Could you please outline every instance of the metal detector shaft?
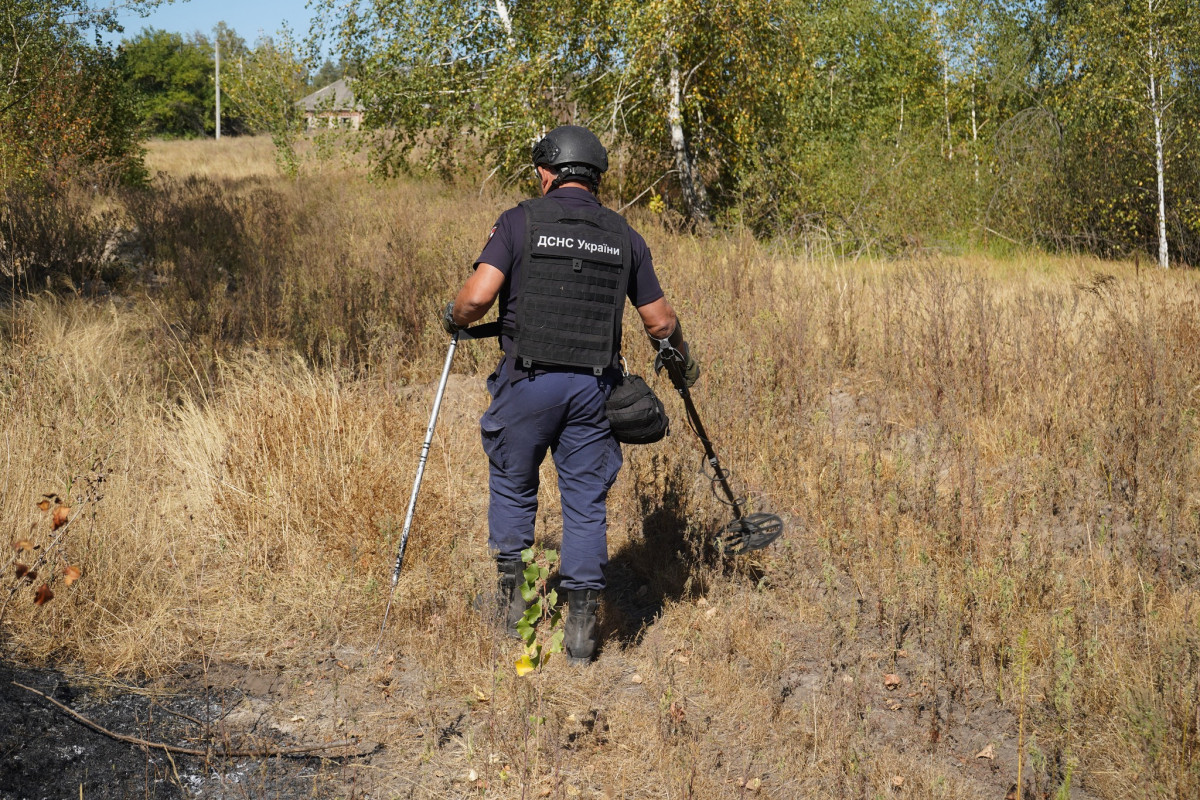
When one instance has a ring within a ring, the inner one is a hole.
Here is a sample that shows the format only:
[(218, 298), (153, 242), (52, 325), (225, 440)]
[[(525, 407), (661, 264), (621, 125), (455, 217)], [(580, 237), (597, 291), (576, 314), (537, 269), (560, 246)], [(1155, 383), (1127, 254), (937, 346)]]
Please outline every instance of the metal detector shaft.
[(456, 348), (460, 339), (480, 339), (498, 336), (500, 332), (499, 321), (470, 328), (461, 329), (453, 335), (447, 353), (422, 447), (392, 575), (389, 597), (380, 629), (380, 635), (373, 652), (377, 652), (382, 641), (402, 566), (405, 551), (415, 512), (417, 499), (431, 444), (435, 426), (446, 387)]
[(448, 381), (454, 355), (461, 332), (457, 332), (451, 339), (438, 386), (420, 455), (400, 540), (391, 580), (391, 587), (394, 593), (402, 567), (403, 559), (415, 512), (416, 504), (441, 403)]
[(669, 377), (683, 399), (691, 426), (701, 442), (709, 465), (713, 471), (713, 483), (718, 484), (725, 496), (727, 504), (732, 507), (734, 519), (722, 529), (717, 538), (717, 546), (725, 555), (741, 555), (768, 546), (782, 535), (784, 528), (783, 520), (779, 515), (762, 511), (750, 514), (744, 513), (745, 498), (737, 498), (729, 483), (729, 472), (722, 468), (694, 405), (686, 379), (685, 359), (682, 353), (664, 340), (660, 340), (660, 360), (667, 369)]
[(692, 427), (700, 440), (707, 460), (714, 473), (715, 478), (733, 509), (735, 520), (739, 520), (743, 517), (742, 502), (738, 500), (727, 480), (727, 473), (721, 466), (714, 448), (701, 421), (691, 396), (684, 372), (684, 360), (682, 354), (675, 348), (664, 344), (659, 352), (673, 384), (681, 396)]

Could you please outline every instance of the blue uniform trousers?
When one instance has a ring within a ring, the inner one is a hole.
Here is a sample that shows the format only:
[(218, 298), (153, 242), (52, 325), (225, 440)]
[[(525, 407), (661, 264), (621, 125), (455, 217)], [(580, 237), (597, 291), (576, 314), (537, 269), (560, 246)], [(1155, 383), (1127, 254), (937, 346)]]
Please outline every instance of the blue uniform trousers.
[(504, 361), (487, 381), (492, 402), (480, 421), (483, 446), (490, 463), (489, 546), (500, 560), (519, 559), (522, 550), (534, 544), (534, 528), (538, 504), (539, 468), (549, 448), (556, 467), (563, 514), (563, 531), (559, 572), (564, 590), (604, 589), (607, 560), (607, 495), (623, 462), (619, 444), (612, 435), (605, 413), (605, 402), (613, 384), (610, 378), (585, 372), (552, 371), (510, 382)]

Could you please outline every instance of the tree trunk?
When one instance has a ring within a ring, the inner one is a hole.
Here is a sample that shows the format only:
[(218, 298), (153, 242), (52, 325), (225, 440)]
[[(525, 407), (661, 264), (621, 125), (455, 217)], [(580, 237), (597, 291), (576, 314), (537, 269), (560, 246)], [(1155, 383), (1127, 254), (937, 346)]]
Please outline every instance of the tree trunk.
[(978, 187), (980, 172), (980, 164), (978, 144), (977, 104), (976, 95), (978, 64), (978, 31), (973, 31), (971, 78), (971, 111), (972, 149), (974, 164), (974, 183)]
[[(1152, 103), (1152, 113), (1154, 118), (1157, 191), (1158, 254), (1159, 264), (1164, 269), (1169, 268), (1169, 255), (1165, 219), (1165, 172), (1161, 109), (1157, 97)], [(1153, 74), (1150, 80), (1150, 95), (1155, 96), (1156, 86)]]
[(944, 112), (946, 133), (947, 153), (947, 160), (953, 160), (953, 147), (949, 101), (949, 77), (948, 72), (949, 68), (948, 59), (944, 61), (943, 70), (943, 84)]
[(513, 32), (511, 17), (506, 3), (502, 0), (495, 0), (496, 11), (499, 18), (506, 37), (506, 43), (509, 48), (513, 47), (515, 43)]
[(710, 211), (705, 187), (687, 143), (683, 128), (682, 113), (682, 96), (681, 77), (677, 61), (673, 57), (670, 71), (668, 89), (668, 123), (670, 131), (671, 142), (687, 215), (694, 224), (702, 228), (708, 227)]
[(945, 155), (948, 161), (953, 161), (953, 146), (949, 97), (949, 57), (946, 39), (947, 34), (943, 29), (940, 16), (934, 10), (933, 23), (935, 36), (938, 42), (939, 58), (942, 68), (942, 80), (945, 132)]
[[(1161, 90), (1156, 80), (1157, 60), (1153, 22), (1148, 39), (1149, 94), (1150, 108), (1154, 126), (1155, 156), (1157, 191), (1157, 214), (1158, 256), (1159, 266), (1165, 269), (1169, 268), (1169, 255), (1165, 221), (1165, 173)], [(1153, 0), (1148, 0), (1149, 12), (1153, 15)]]

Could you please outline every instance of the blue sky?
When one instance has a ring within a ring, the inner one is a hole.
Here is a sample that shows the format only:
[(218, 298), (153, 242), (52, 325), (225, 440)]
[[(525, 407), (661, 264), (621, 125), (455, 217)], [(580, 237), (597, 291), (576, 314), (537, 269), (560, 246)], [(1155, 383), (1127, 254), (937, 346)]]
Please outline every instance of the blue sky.
[(306, 7), (306, 0), (177, 0), (161, 5), (144, 18), (129, 12), (118, 14), (125, 31), (115, 36), (114, 41), (135, 36), (144, 28), (151, 27), (187, 35), (198, 31), (210, 36), (217, 23), (223, 21), (251, 45), (261, 34), (274, 35), (286, 20), (297, 39), (307, 38), (312, 13)]

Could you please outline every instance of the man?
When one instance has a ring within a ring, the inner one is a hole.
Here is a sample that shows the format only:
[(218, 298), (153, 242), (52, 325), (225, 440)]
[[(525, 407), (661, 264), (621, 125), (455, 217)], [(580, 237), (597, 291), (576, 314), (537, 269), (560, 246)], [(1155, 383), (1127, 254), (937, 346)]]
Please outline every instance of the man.
[(645, 241), (618, 214), (603, 207), (595, 195), (608, 163), (607, 152), (593, 133), (578, 126), (562, 126), (553, 130), (533, 147), (533, 163), (543, 197), (524, 202), (499, 217), (469, 279), (443, 313), (443, 326), (451, 333), (482, 318), (498, 297), (503, 357), (487, 383), (493, 401), (481, 419), (482, 444), (490, 462), (489, 545), (497, 560), (501, 611), (510, 634), (527, 609), (518, 587), (523, 583), (521, 551), (533, 545), (540, 466), (549, 448), (556, 466), (563, 511), (563, 531), (559, 574), (569, 599), (564, 644), (569, 662), (584, 665), (593, 659), (596, 645), (596, 612), (607, 566), (606, 497), (623, 461), (619, 445), (611, 434), (604, 403), (620, 373), (621, 320), (625, 296), (636, 306), (648, 335), (655, 340), (666, 339), (686, 357), (689, 386), (699, 375), (673, 310), (659, 285)]

